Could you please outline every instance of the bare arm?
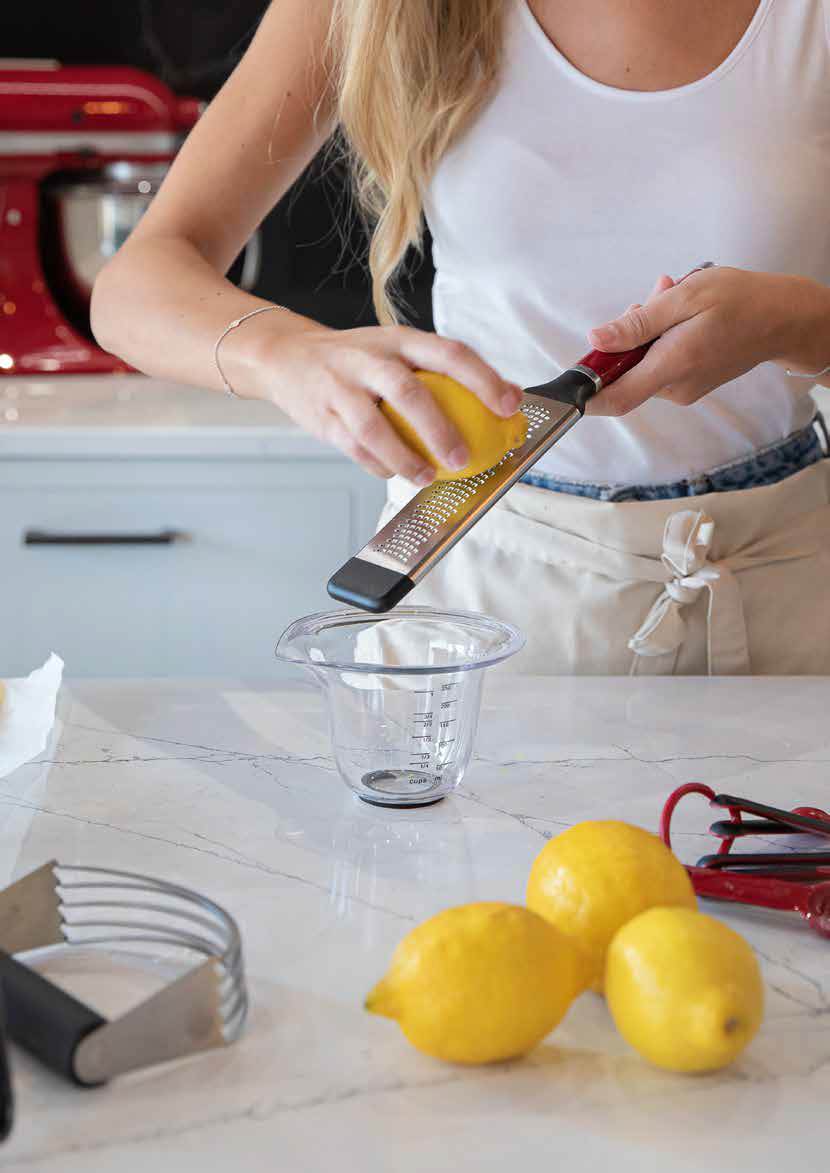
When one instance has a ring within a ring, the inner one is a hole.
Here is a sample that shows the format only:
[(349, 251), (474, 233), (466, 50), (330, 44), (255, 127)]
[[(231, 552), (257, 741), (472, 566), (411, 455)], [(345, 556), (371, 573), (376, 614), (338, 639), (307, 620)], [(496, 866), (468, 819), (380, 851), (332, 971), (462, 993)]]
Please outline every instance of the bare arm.
[[(274, 0), (244, 58), (192, 132), (148, 212), (124, 246), (100, 274), (93, 293), (92, 326), (100, 343), (144, 372), (219, 390), (223, 386), (213, 361), (214, 343), (231, 320), (267, 302), (238, 290), (223, 276), (255, 228), (310, 162), (334, 129), (323, 53), (330, 14), (329, 0)], [(222, 364), (237, 394), (273, 401), (310, 432), (335, 445), (376, 475), (400, 474), (419, 484), (430, 483), (433, 471), (399, 439), (376, 406), (379, 399), (389, 399), (407, 417), (437, 457), (460, 468), (468, 457), (458, 434), (412, 372), (419, 367), (445, 372), (468, 386), (499, 415), (509, 415), (520, 404), (520, 392), (462, 344), (409, 328), (391, 327), (335, 331), (294, 313), (261, 314), (229, 335), (222, 346)]]
[[(266, 302), (239, 290), (223, 277), (254, 230), (312, 159), (333, 129), (329, 118), (315, 113), (325, 100), (325, 74), (321, 61), (329, 7), (325, 0), (278, 0), (266, 15), (249, 51), (190, 135), (155, 201), (122, 249), (102, 273), (95, 286), (92, 305), (92, 325), (99, 342), (148, 374), (220, 389), (222, 385), (212, 359), (212, 345), (230, 320)], [(290, 323), (269, 323), (269, 330), (312, 328), (296, 315)], [(228, 339), (227, 362), (233, 363), (234, 347)]]

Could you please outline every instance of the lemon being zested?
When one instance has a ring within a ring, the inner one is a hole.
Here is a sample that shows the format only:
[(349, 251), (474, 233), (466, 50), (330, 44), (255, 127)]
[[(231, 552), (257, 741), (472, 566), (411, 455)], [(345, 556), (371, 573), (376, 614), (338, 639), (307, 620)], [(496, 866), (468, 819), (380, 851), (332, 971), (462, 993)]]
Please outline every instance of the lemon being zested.
[(583, 961), (571, 941), (538, 916), (524, 908), (504, 903), (475, 903), (448, 909), (415, 928), (398, 946), (387, 974), (370, 993), (365, 1004), (369, 1012), (395, 1019), (410, 1042), (422, 1052), (443, 1060), (463, 1064), (482, 1064), (515, 1058), (529, 1051), (557, 1025), (576, 996), (586, 987)]
[(575, 938), (587, 955), (594, 987), (601, 990), (606, 949), (617, 930), (640, 912), (658, 905), (696, 907), (696, 898), (687, 871), (658, 837), (629, 823), (610, 821), (584, 821), (552, 838), (538, 855), (531, 869), (526, 898), (528, 907), (541, 915), (566, 934)]
[(493, 468), (508, 452), (523, 444), (527, 433), (527, 419), (520, 410), (506, 420), (491, 412), (473, 392), (447, 375), (425, 371), (416, 371), (416, 375), (427, 387), (441, 410), (456, 426), (469, 450), (469, 462), (460, 470), (451, 470), (437, 460), (411, 425), (388, 401), (382, 401), (380, 407), (402, 440), (435, 468), (437, 480), (452, 480), (470, 477)]
[(645, 1058), (657, 1066), (676, 1072), (700, 1072), (720, 1069), (734, 1060), (753, 1038), (763, 1020), (763, 983), (756, 957), (745, 939), (717, 919), (685, 908), (654, 908), (629, 921), (615, 936), (608, 950), (604, 988), (609, 1009), (622, 1036)]

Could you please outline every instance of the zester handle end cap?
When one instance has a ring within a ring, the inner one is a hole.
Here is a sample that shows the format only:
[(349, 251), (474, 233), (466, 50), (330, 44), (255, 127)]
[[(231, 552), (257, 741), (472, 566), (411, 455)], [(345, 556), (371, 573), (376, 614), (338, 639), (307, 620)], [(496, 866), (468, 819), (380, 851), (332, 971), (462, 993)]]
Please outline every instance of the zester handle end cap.
[(390, 610), (412, 590), (415, 584), (407, 575), (372, 563), (355, 556), (331, 577), (327, 586), (328, 594), (337, 601), (374, 613), (384, 613)]

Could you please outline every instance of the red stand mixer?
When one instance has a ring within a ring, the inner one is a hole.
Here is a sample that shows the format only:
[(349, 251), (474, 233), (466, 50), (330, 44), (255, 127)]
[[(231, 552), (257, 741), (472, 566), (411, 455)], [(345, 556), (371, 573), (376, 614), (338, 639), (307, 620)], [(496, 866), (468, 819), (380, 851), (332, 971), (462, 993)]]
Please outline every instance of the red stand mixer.
[(201, 105), (196, 99), (179, 98), (154, 77), (127, 67), (61, 67), (54, 63), (8, 63), (0, 67), (0, 376), (127, 371), (126, 364), (98, 347), (89, 331), (88, 310), (92, 282), (99, 268), (123, 241), (152, 198), (180, 144), (199, 116)]

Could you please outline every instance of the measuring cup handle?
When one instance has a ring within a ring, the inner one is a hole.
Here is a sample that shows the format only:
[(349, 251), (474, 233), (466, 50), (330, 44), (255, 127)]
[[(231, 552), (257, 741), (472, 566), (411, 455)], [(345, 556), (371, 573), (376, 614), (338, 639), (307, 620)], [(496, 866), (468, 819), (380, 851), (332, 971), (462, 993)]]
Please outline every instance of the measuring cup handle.
[(746, 875), (701, 867), (688, 868), (695, 892), (705, 898), (742, 903), (775, 910), (806, 912), (812, 887), (799, 883), (775, 878)]
[(676, 807), (682, 798), (690, 794), (699, 794), (705, 797), (710, 801), (716, 793), (709, 787), (700, 783), (687, 783), (675, 789), (669, 796), (665, 803), (661, 814), (659, 832), (661, 838), (667, 847), (672, 848), (670, 831), (672, 818)]

